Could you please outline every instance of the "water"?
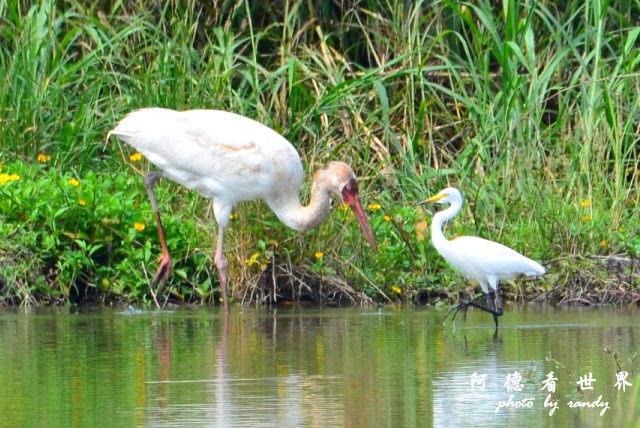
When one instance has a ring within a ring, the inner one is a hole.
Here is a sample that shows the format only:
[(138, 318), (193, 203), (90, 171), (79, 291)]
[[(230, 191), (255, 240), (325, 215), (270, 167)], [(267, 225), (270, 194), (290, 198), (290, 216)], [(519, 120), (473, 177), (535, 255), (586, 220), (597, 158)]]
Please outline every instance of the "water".
[[(469, 426), (637, 426), (640, 406), (640, 377), (637, 369), (640, 332), (638, 310), (569, 310), (508, 308), (499, 331), (495, 336), (491, 316), (471, 309), (466, 324), (459, 318), (455, 327), (442, 325), (443, 310), (369, 309), (279, 310), (234, 309), (226, 325), (220, 312), (208, 309), (180, 309), (165, 312), (102, 308), (74, 309), (17, 309), (0, 311), (0, 426), (114, 426), (324, 427)], [(616, 371), (628, 372), (626, 392), (615, 387)], [(553, 370), (556, 392), (550, 396), (543, 383)], [(577, 382), (591, 372), (591, 390), (580, 391)], [(512, 387), (523, 386), (521, 391), (507, 390), (507, 376), (515, 377)], [(569, 403), (594, 407), (570, 408)], [(555, 400), (558, 409), (549, 415)]]

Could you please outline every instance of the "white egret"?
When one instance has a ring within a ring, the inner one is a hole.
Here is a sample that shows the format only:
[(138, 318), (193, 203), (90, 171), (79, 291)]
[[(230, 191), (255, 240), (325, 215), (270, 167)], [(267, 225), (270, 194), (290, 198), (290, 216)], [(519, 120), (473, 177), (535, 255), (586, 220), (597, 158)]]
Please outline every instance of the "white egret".
[[(532, 276), (545, 274), (546, 270), (542, 265), (499, 243), (477, 237), (467, 236), (458, 237), (448, 241), (442, 231), (443, 223), (453, 218), (461, 209), (463, 201), (460, 192), (454, 188), (446, 188), (422, 203), (451, 204), (448, 208), (435, 214), (432, 221), (431, 230), (432, 244), (441, 256), (455, 268), (470, 279), (478, 282), (486, 295), (488, 307), (483, 306), (471, 301), (464, 302), (453, 308), (445, 315), (445, 320), (451, 312), (455, 311), (453, 319), (461, 309), (465, 309), (465, 319), (468, 306), (473, 306), (492, 314), (497, 328), (498, 324), (498, 319), (503, 313), (498, 290), (499, 281), (513, 279), (521, 275)], [(496, 294), (493, 302), (490, 297), (491, 292)]]
[(335, 193), (352, 209), (363, 232), (373, 249), (377, 250), (375, 238), (358, 197), (358, 188), (355, 174), (347, 164), (334, 161), (314, 174), (308, 206), (302, 206), (299, 198), (304, 176), (302, 164), (298, 153), (289, 141), (272, 129), (249, 118), (226, 111), (208, 110), (178, 111), (160, 108), (146, 108), (127, 114), (107, 136), (114, 135), (135, 148), (162, 171), (146, 173), (144, 179), (156, 220), (162, 252), (158, 269), (151, 283), (152, 289), (160, 282), (158, 290), (162, 290), (168, 279), (172, 264), (154, 193), (154, 185), (160, 177), (168, 178), (213, 200), (215, 217), (218, 224), (218, 238), (215, 260), (222, 292), (225, 313), (229, 311), (227, 296), (227, 261), (223, 253), (224, 231), (228, 224), (233, 208), (238, 202), (263, 199), (282, 222), (292, 229), (303, 231), (319, 225), (329, 214), (331, 203), (330, 193)]

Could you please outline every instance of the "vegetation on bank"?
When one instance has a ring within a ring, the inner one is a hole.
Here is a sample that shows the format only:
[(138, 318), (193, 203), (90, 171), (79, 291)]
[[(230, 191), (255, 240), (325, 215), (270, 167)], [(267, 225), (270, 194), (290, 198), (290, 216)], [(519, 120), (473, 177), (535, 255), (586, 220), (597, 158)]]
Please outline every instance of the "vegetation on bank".
[[(281, 132), (299, 150), (308, 176), (332, 158), (349, 162), (359, 176), (361, 196), (381, 248), (372, 254), (349, 213), (338, 206), (322, 226), (303, 234), (286, 229), (262, 202), (246, 203), (237, 207), (226, 243), (231, 288), (237, 300), (259, 302), (271, 299), (270, 290), (282, 286), (292, 296), (309, 297), (328, 284), (381, 302), (414, 301), (457, 292), (462, 281), (429, 245), (428, 225), (433, 212), (415, 204), (449, 184), (460, 188), (467, 200), (462, 213), (448, 225), (447, 235), (473, 234), (502, 242), (545, 264), (550, 273), (538, 282), (514, 283), (507, 291), (513, 295), (581, 301), (637, 301), (640, 272), (640, 192), (640, 69), (640, 2), (585, 1), (533, 2), (361, 1), (334, 2), (272, 1), (200, 2), (195, 0), (159, 2), (84, 1), (0, 2), (0, 227), (0, 304), (123, 300), (149, 303), (148, 281), (155, 271), (159, 251), (155, 226), (141, 176), (151, 166), (124, 144), (104, 136), (128, 111), (147, 106), (226, 109), (254, 118)], [(158, 196), (176, 269), (171, 280), (172, 298), (198, 303), (219, 299), (219, 289), (213, 261), (216, 229), (209, 201), (166, 180), (158, 183)], [(293, 273), (306, 280), (273, 286), (272, 280)]]

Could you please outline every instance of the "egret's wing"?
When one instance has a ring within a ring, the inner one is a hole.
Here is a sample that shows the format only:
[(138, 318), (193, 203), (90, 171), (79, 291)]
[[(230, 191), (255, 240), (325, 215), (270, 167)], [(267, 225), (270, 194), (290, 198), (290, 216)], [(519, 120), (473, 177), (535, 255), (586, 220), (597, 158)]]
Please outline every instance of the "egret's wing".
[(494, 277), (501, 279), (508, 279), (516, 277), (522, 274), (533, 275), (544, 273), (544, 269), (536, 262), (524, 256), (512, 249), (499, 243), (476, 237), (461, 237), (450, 241), (452, 257), (456, 260), (451, 263), (473, 279)]

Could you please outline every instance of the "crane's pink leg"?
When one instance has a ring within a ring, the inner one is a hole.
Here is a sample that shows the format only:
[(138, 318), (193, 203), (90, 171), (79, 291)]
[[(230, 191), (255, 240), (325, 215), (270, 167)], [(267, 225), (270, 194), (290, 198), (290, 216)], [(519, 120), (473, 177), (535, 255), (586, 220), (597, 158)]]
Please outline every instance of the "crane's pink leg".
[(169, 277), (172, 267), (172, 261), (166, 242), (165, 233), (162, 224), (154, 191), (154, 186), (156, 181), (163, 176), (161, 172), (148, 172), (144, 177), (145, 186), (148, 192), (154, 215), (156, 220), (159, 238), (162, 250), (162, 254), (159, 260), (159, 267), (150, 285), (152, 289), (160, 282), (157, 292), (159, 294), (164, 288)]
[(229, 306), (227, 294), (227, 277), (226, 272), (228, 263), (223, 253), (224, 239), (224, 227), (218, 225), (219, 229), (218, 234), (218, 239), (216, 251), (215, 258), (214, 260), (217, 268), (219, 280), (223, 297), (223, 305), (225, 314), (229, 313)]

